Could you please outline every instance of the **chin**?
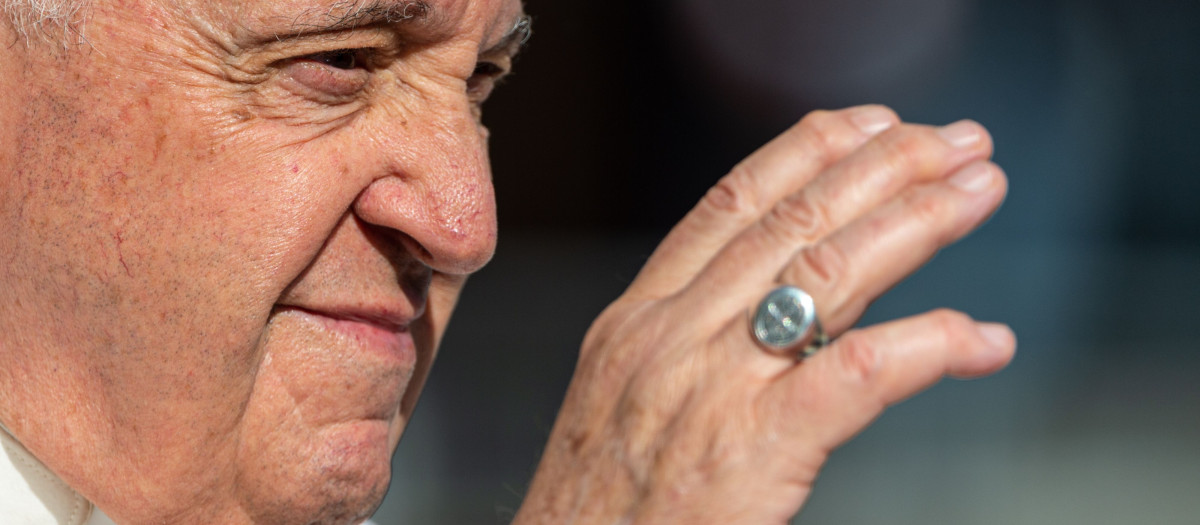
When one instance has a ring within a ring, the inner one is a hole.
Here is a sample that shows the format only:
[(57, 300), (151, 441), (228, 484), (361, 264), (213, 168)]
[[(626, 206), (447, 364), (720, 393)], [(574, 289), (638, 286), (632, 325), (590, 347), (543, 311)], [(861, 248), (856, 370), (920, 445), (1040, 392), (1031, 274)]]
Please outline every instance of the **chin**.
[(242, 507), (254, 522), (266, 524), (330, 524), (357, 523), (369, 517), (382, 501), (390, 481), (390, 461), (408, 416), (401, 401), (419, 387), (425, 368), (416, 365), (417, 347), (407, 332), (379, 337), (376, 330), (298, 310), (280, 313), (272, 323), (253, 393), (244, 412), (238, 440), (238, 481), (236, 487)]
[(397, 425), (378, 420), (365, 420), (341, 424), (322, 432), (323, 440), (312, 445), (308, 457), (296, 457), (291, 461), (260, 457), (266, 464), (259, 465), (261, 475), (273, 470), (269, 475), (255, 477), (250, 484), (239, 488), (248, 492), (243, 494), (254, 522), (262, 524), (357, 524), (369, 518), (382, 502), (390, 482), (390, 462), (396, 441), (392, 436), (399, 433), (391, 429)]

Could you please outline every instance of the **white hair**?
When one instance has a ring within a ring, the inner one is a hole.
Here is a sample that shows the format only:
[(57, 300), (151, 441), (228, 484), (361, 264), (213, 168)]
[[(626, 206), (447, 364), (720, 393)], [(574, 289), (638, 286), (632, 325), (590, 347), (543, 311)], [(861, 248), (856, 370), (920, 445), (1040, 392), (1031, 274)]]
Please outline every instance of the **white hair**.
[(32, 34), (38, 34), (44, 37), (51, 35), (60, 34), (60, 30), (70, 28), (82, 19), (86, 0), (0, 0), (0, 11), (16, 31), (27, 38)]

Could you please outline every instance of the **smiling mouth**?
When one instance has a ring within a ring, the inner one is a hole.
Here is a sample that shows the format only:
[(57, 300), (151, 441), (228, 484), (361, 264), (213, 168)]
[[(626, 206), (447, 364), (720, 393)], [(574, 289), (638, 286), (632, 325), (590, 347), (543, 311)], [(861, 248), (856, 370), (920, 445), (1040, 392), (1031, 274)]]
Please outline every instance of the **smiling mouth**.
[(294, 306), (281, 306), (276, 308), (276, 312), (285, 315), (293, 315), (316, 324), (328, 332), (337, 336), (355, 342), (354, 346), (359, 347), (373, 354), (397, 360), (400, 366), (414, 366), (416, 361), (416, 351), (413, 339), (409, 329), (412, 319), (408, 316), (393, 314), (380, 309), (374, 311), (337, 309), (325, 310)]
[(389, 313), (380, 308), (373, 312), (365, 310), (352, 311), (342, 310), (330, 310), (314, 309), (298, 306), (281, 306), (278, 311), (296, 311), (311, 315), (344, 322), (358, 323), (372, 326), (384, 331), (399, 332), (406, 332), (411, 321), (407, 316)]

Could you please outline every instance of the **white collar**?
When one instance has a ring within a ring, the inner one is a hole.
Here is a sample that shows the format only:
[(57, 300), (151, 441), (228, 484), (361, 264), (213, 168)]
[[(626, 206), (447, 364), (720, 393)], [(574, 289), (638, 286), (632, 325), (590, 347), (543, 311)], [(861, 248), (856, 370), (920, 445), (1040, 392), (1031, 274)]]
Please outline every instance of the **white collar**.
[[(0, 424), (0, 514), (5, 525), (116, 525), (110, 518), (70, 487), (36, 458)], [(367, 520), (361, 525), (374, 525), (373, 521)]]
[(16, 525), (115, 525), (113, 521), (70, 487), (36, 458), (0, 424), (0, 516), (4, 517), (4, 522)]

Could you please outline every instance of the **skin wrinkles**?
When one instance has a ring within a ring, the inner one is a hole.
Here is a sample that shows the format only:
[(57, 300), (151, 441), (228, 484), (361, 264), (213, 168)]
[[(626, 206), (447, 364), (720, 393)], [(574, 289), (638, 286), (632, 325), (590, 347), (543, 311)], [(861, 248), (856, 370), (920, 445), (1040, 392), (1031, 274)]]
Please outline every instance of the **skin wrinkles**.
[[(274, 14), (280, 9), (327, 8), (320, 0), (162, 3), (146, 0), (128, 8), (95, 1), (87, 30), (94, 47), (55, 57), (31, 52), (18, 58), (31, 64), (0, 80), (11, 108), (26, 108), (13, 131), (0, 135), (0, 156), (16, 160), (0, 177), (0, 195), (22, 195), (20, 212), (7, 197), (0, 203), (11, 263), (0, 269), (0, 359), (0, 387), (0, 418), (49, 468), (120, 522), (341, 523), (367, 516), (378, 503), (389, 480), (388, 460), (412, 410), (465, 277), (490, 259), (495, 243), (495, 207), (483, 137), (464, 86), (480, 54), (501, 40), (521, 14), (517, 1), (431, 2), (438, 28), (421, 34), (421, 45), (372, 75), (373, 81), (406, 78), (360, 91), (352, 118), (331, 118), (346, 109), (270, 91), (293, 55), (338, 50), (348, 42), (378, 38), (380, 28), (351, 29), (334, 41), (298, 36), (288, 47), (248, 43), (228, 13)], [(374, 348), (354, 333), (333, 331), (315, 317), (285, 312), (288, 305), (314, 310), (385, 305), (412, 316), (407, 330), (415, 352), (408, 361)], [(261, 16), (249, 18), (261, 35), (292, 30)], [(396, 25), (396, 35), (413, 35), (414, 25)], [(35, 419), (19, 417), (27, 409), (44, 415)]]
[[(495, 251), (496, 213), (479, 104), (499, 74), (485, 64), (522, 18), (517, 0), (429, 0), (430, 15), (402, 22), (257, 41), (245, 35), (293, 33), (296, 13), (328, 13), (338, 0), (119, 0), (96, 0), (89, 29), (94, 47), (51, 54), (18, 49), (0, 56), (0, 158), (0, 231), (9, 259), (0, 273), (0, 420), (52, 470), (120, 523), (352, 523), (372, 513), (390, 479), (388, 460), (410, 416), (462, 285)], [(623, 295), (603, 312), (585, 337), (579, 364), (516, 522), (525, 523), (785, 523), (800, 509), (827, 454), (867, 426), (882, 410), (947, 376), (989, 375), (1011, 361), (1015, 341), (1009, 328), (945, 310), (847, 331), (867, 303), (994, 212), (1008, 188), (984, 129), (969, 121), (938, 128), (901, 123), (892, 111), (877, 106), (814, 114), (749, 157), (722, 186), (752, 195), (749, 212), (701, 204), (674, 230)], [(781, 283), (810, 291), (835, 342), (803, 362), (761, 351), (746, 334), (746, 310)], [(223, 32), (239, 47), (232, 57), (203, 45), (205, 30)], [(822, 218), (802, 237), (783, 230), (807, 225), (805, 204), (820, 201)], [(233, 60), (253, 83), (215, 73)], [(342, 70), (369, 77), (365, 87), (338, 81)], [(311, 90), (271, 90), (289, 79)], [(904, 184), (878, 186), (881, 171)], [(329, 119), (352, 104), (352, 119)]]
[[(298, 116), (281, 102), (290, 98), (319, 109), (321, 133), (327, 133), (349, 124), (363, 112), (366, 104), (400, 104), (436, 93), (449, 92), (450, 84), (457, 84), (472, 73), (470, 69), (447, 69), (440, 64), (465, 64), (467, 60), (447, 60), (448, 51), (443, 48), (429, 50), (424, 44), (412, 50), (401, 50), (410, 45), (409, 32), (402, 41), (393, 33), (374, 27), (366, 35), (344, 35), (306, 34), (264, 44), (264, 52), (226, 59), (231, 75), (244, 85), (242, 103), (252, 113), (241, 120), (254, 117), (276, 119), (293, 127), (304, 127), (311, 117)], [(330, 106), (304, 97), (310, 92), (286, 75), (271, 75), (277, 71), (292, 71), (298, 65), (286, 63), (286, 57), (295, 55), (302, 50), (328, 49), (328, 39), (337, 36), (338, 47), (371, 49), (373, 75), (364, 87), (364, 97), (350, 97)], [(507, 71), (528, 32), (527, 18), (519, 16), (517, 23), (507, 22), (509, 30), (481, 53)], [(409, 73), (415, 69), (444, 71), (444, 77)], [(412, 109), (395, 108), (403, 122), (409, 120)], [(463, 46), (458, 50), (464, 58), (470, 53), (469, 42), (463, 39)], [(414, 22), (406, 21), (402, 27), (409, 31)], [(339, 28), (340, 21), (328, 24)], [(427, 26), (419, 31), (432, 31)]]
[(339, 0), (315, 3), (307, 0), (292, 0), (269, 3), (257, 2), (237, 6), (236, 11), (225, 14), (222, 27), (235, 28), (229, 35), (242, 48), (308, 37), (335, 39), (344, 38), (345, 30), (378, 27), (388, 27), (403, 32), (410, 44), (416, 45), (453, 39), (469, 6), (462, 0), (417, 1), (413, 0)]
[(324, 10), (312, 9), (299, 14), (292, 20), (292, 27), (296, 34), (302, 34), (306, 32), (325, 32), (377, 24), (394, 24), (428, 18), (434, 9), (427, 1), (395, 1), (375, 0), (364, 2), (352, 0), (332, 4)]

